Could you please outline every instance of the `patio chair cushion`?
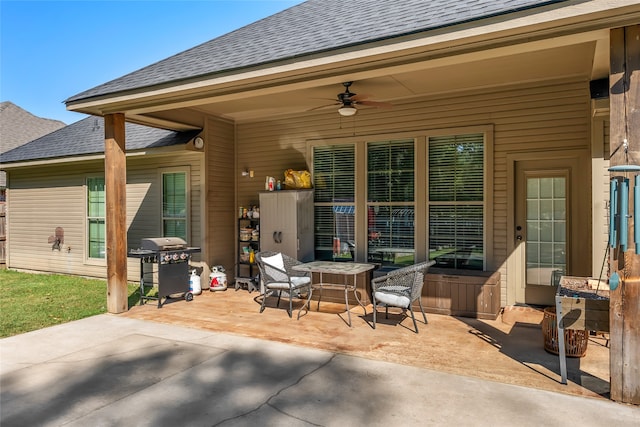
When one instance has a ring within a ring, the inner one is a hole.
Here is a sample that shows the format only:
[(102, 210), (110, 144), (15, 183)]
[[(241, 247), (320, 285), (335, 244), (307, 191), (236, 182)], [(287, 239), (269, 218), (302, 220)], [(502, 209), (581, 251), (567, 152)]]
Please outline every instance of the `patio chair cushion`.
[[(309, 285), (311, 282), (311, 278), (307, 277), (303, 277), (291, 276), (290, 278), (291, 282), (291, 286), (293, 289), (297, 289), (301, 287)], [(276, 289), (289, 290), (289, 282), (270, 282), (267, 286), (271, 289)]]
[(406, 308), (410, 306), (411, 300), (409, 296), (403, 295), (396, 292), (390, 292), (378, 291), (374, 293), (375, 300), (380, 304)]
[[(281, 253), (278, 253), (272, 256), (262, 258), (262, 262), (267, 265), (274, 267), (267, 272), (271, 276), (271, 280), (281, 281), (285, 282), (287, 289), (288, 287), (288, 276), (286, 272), (284, 264), (284, 260)], [(268, 287), (273, 288), (271, 282)]]
[(284, 261), (281, 253), (278, 253), (274, 255), (273, 256), (261, 258), (263, 262), (272, 266), (280, 270), (285, 270), (284, 263)]

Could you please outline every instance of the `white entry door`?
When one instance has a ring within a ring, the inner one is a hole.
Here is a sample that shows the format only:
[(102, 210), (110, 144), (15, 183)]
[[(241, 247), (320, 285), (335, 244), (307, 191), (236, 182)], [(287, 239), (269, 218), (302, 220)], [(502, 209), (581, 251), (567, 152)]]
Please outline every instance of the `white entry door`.
[(571, 170), (557, 161), (522, 161), (516, 163), (516, 188), (515, 245), (519, 267), (520, 283), (516, 290), (517, 302), (532, 304), (552, 304), (558, 279), (568, 271), (570, 243), (570, 228), (568, 224), (570, 216), (570, 192)]

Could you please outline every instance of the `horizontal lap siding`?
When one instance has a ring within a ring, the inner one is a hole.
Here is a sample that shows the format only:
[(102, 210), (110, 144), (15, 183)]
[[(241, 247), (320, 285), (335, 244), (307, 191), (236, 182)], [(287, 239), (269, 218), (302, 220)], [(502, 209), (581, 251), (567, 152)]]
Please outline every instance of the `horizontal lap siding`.
[(200, 224), (202, 176), (200, 161), (201, 154), (186, 152), (179, 155), (156, 157), (147, 156), (128, 160), (127, 185), (127, 223), (129, 228), (128, 237), (128, 248), (137, 248), (141, 238), (157, 237), (162, 235), (161, 176), (162, 172), (175, 169), (179, 170), (184, 168), (190, 170), (190, 233), (189, 244), (196, 246), (202, 245), (201, 228)]
[[(89, 164), (35, 168), (27, 170), (10, 172), (9, 195), (9, 219), (8, 223), (10, 268), (41, 271), (99, 277), (104, 275), (105, 266), (85, 265), (84, 260), (85, 211), (86, 207), (84, 187), (86, 176), (99, 176), (104, 162), (93, 162)], [(52, 250), (52, 244), (48, 243), (48, 237), (54, 235), (56, 227), (62, 227), (64, 231), (64, 243), (60, 251)]]
[[(87, 176), (102, 176), (104, 172), (104, 161), (95, 161), (88, 163), (33, 168), (10, 171), (8, 238), (10, 268), (94, 277), (106, 278), (106, 263), (102, 260), (85, 260), (86, 218), (85, 183)], [(157, 237), (161, 232), (161, 208), (159, 184), (159, 169), (189, 165), (192, 173), (191, 185), (193, 240), (201, 241), (199, 228), (201, 175), (199, 155), (185, 152), (180, 155), (161, 157), (147, 156), (127, 159), (127, 204), (128, 248), (137, 248), (142, 237)], [(56, 226), (64, 228), (64, 240), (63, 251), (52, 250), (47, 238), (54, 234)], [(139, 281), (139, 261), (131, 258), (128, 265), (128, 278), (132, 281)]]
[(210, 265), (222, 265), (230, 277), (235, 265), (235, 256), (237, 207), (235, 197), (235, 184), (237, 177), (235, 171), (245, 165), (234, 167), (236, 163), (236, 153), (234, 141), (235, 135), (234, 125), (226, 120), (211, 119), (206, 122), (206, 150), (207, 174), (206, 201), (207, 235), (205, 240), (207, 246), (202, 259)]
[(397, 102), (392, 109), (362, 108), (354, 118), (342, 119), (334, 109), (316, 111), (297, 116), (261, 122), (239, 124), (237, 128), (238, 166), (252, 168), (257, 176), (253, 180), (238, 178), (238, 200), (240, 204), (249, 203), (256, 199), (257, 192), (264, 189), (264, 177), (268, 175), (283, 180), (283, 171), (289, 168), (310, 169), (306, 156), (308, 140), (330, 140), (335, 138), (384, 134), (412, 131), (423, 133), (429, 130), (486, 125), (494, 125), (494, 142), (493, 235), (488, 236), (488, 245), (492, 246), (494, 257), (488, 264), (502, 273), (501, 303), (505, 305), (507, 277), (506, 265), (507, 251), (507, 194), (512, 183), (507, 182), (507, 153), (563, 149), (588, 150), (590, 137), (589, 105), (589, 87), (587, 81), (563, 81), (534, 84), (518, 87), (495, 89), (483, 93), (479, 91), (403, 103)]

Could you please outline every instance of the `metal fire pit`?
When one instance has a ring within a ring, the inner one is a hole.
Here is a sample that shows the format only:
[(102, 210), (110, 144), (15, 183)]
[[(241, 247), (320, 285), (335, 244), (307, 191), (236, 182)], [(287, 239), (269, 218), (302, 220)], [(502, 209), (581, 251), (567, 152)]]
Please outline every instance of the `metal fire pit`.
[[(189, 262), (192, 253), (201, 252), (199, 247), (188, 247), (185, 240), (175, 237), (164, 237), (162, 238), (146, 238), (141, 240), (140, 248), (129, 251), (129, 257), (140, 258), (140, 305), (144, 304), (146, 300), (158, 300), (158, 308), (162, 307), (164, 297), (164, 302), (174, 294), (182, 294), (185, 300), (190, 301), (194, 298), (189, 288)], [(145, 296), (144, 264), (157, 264), (158, 281), (157, 285), (158, 289), (157, 297)]]

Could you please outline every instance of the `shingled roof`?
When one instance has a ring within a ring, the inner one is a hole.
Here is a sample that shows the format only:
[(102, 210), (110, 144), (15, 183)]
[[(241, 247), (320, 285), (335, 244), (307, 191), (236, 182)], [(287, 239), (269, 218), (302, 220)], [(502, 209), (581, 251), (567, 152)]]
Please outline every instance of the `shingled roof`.
[[(0, 155), (0, 163), (19, 162), (23, 161), (49, 159), (73, 156), (104, 154), (104, 120), (100, 117), (88, 117), (79, 121)], [(128, 151), (133, 150), (168, 146), (187, 143), (201, 131), (178, 132), (148, 127), (131, 123), (125, 123), (126, 147)]]
[[(9, 101), (5, 101), (0, 104), (0, 153), (6, 152), (22, 145), (34, 139), (42, 136), (61, 128), (65, 126), (64, 122), (56, 120), (39, 117), (34, 115)], [(6, 173), (0, 170), (0, 189), (6, 188)]]
[(137, 89), (191, 80), (226, 72), (300, 58), (311, 55), (422, 32), (560, 2), (565, 0), (405, 0), (310, 0), (295, 6), (129, 74), (68, 98), (66, 102), (70, 102)]
[(63, 127), (67, 125), (63, 122), (58, 120), (49, 119), (36, 116), (9, 101), (0, 103), (0, 153), (5, 152)]

